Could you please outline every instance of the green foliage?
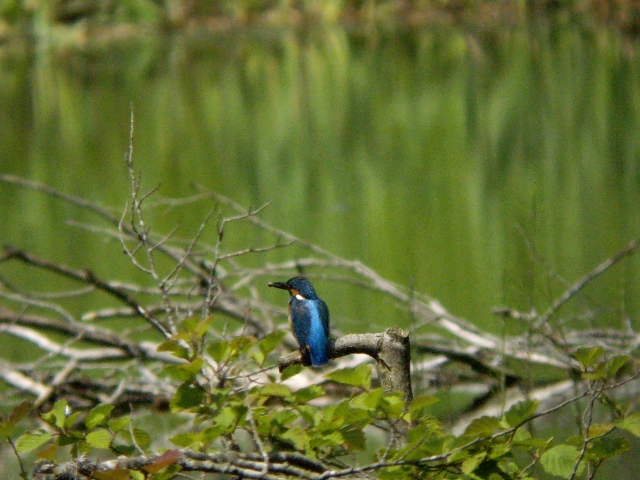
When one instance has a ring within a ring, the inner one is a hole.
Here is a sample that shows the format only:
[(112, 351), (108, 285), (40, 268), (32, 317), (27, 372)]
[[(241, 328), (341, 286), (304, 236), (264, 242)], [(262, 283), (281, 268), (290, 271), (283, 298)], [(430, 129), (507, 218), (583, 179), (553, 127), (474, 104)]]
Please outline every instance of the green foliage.
[(175, 394), (170, 401), (170, 406), (172, 413), (199, 406), (203, 401), (205, 397), (205, 392), (197, 386), (191, 383), (185, 383), (178, 387)]
[(303, 368), (302, 365), (296, 364), (298, 365), (291, 365), (285, 368), (283, 372), (281, 374), (281, 378), (283, 381), (296, 375), (301, 372)]
[(593, 348), (580, 348), (573, 354), (576, 359), (580, 363), (583, 368), (589, 368), (604, 355), (604, 349), (601, 347), (597, 347)]
[(635, 412), (617, 422), (617, 426), (631, 433), (636, 437), (640, 437), (640, 412)]
[(41, 415), (42, 419), (59, 429), (63, 428), (67, 419), (67, 415), (68, 405), (65, 400), (58, 400), (55, 404), (51, 410), (47, 413)]
[(95, 407), (89, 411), (84, 421), (85, 425), (87, 429), (91, 429), (96, 427), (104, 422), (114, 408), (112, 405), (103, 404)]
[(158, 352), (168, 352), (172, 353), (175, 357), (187, 360), (189, 357), (189, 353), (188, 349), (177, 341), (172, 339), (173, 340), (168, 340), (160, 344), (157, 349)]
[(17, 452), (22, 453), (28, 452), (35, 449), (39, 447), (50, 440), (52, 439), (52, 435), (43, 431), (37, 431), (33, 432), (28, 432), (21, 436), (17, 442)]
[(370, 388), (371, 378), (371, 366), (368, 364), (361, 364), (354, 368), (347, 368), (333, 371), (325, 376), (327, 379), (348, 385), (361, 388), (366, 390)]
[(520, 425), (530, 418), (535, 412), (538, 407), (538, 401), (526, 400), (515, 404), (505, 413), (504, 418), (509, 427), (516, 427)]
[(260, 340), (257, 344), (259, 348), (259, 352), (255, 350), (252, 355), (253, 359), (260, 365), (264, 365), (264, 363), (269, 354), (281, 343), (286, 334), (286, 331), (276, 331), (269, 334)]
[[(24, 433), (16, 442), (16, 452), (21, 453), (26, 453), (45, 446), (39, 453), (40, 458), (53, 460), (56, 456), (60, 447), (68, 447), (71, 455), (76, 456), (93, 452), (99, 450), (110, 450), (116, 454), (132, 454), (138, 449), (146, 450), (151, 445), (149, 433), (137, 427), (131, 428), (131, 420), (129, 416), (111, 417), (113, 406), (104, 404), (95, 407), (84, 414), (84, 421), (78, 421), (84, 412), (72, 412), (66, 400), (58, 400), (50, 411), (39, 415), (48, 425), (48, 430), (40, 429)], [(17, 408), (23, 413), (26, 408), (23, 404)]]
[(106, 449), (110, 448), (112, 437), (111, 433), (105, 429), (96, 429), (87, 434), (85, 439), (88, 444), (93, 447), (96, 448)]
[(541, 458), (541, 464), (548, 473), (565, 478), (568, 478), (573, 472), (580, 453), (576, 447), (568, 445), (558, 445), (546, 451)]
[[(329, 399), (324, 386), (316, 384), (294, 390), (283, 381), (302, 371), (300, 367), (290, 367), (279, 377), (267, 372), (255, 382), (251, 373), (263, 370), (283, 337), (283, 332), (275, 332), (259, 340), (252, 336), (238, 337), (231, 340), (208, 340), (202, 322), (189, 321), (177, 336), (161, 344), (159, 350), (170, 353), (183, 362), (166, 366), (162, 371), (167, 380), (175, 383), (175, 390), (170, 400), (170, 409), (193, 424), (168, 439), (176, 448), (202, 452), (225, 451), (231, 442), (240, 452), (251, 451), (258, 445), (265, 453), (292, 452), (327, 464), (344, 460), (349, 453), (364, 452), (376, 466), (370, 473), (382, 479), (423, 477), (427, 472), (434, 478), (502, 479), (532, 478), (532, 466), (537, 464), (546, 474), (564, 478), (596, 467), (631, 448), (625, 432), (640, 437), (640, 413), (631, 413), (608, 396), (603, 404), (616, 416), (614, 421), (590, 424), (584, 432), (559, 441), (533, 436), (527, 426), (536, 418), (546, 415), (536, 400), (523, 400), (512, 405), (500, 416), (485, 416), (474, 419), (459, 437), (452, 435), (429, 411), (437, 399), (429, 395), (419, 395), (406, 404), (400, 394), (372, 387), (372, 369), (370, 364), (336, 370), (325, 375), (326, 380), (345, 386), (343, 398)], [(26, 432), (15, 442), (18, 454), (36, 451), (41, 458), (54, 459), (64, 451), (73, 456), (111, 454), (129, 456), (155, 451), (150, 433), (135, 424), (130, 416), (116, 414), (112, 405), (102, 404), (85, 411), (73, 411), (66, 400), (58, 400), (49, 411), (40, 415), (49, 427)], [(620, 355), (609, 358), (599, 349), (582, 349), (574, 355), (593, 387), (610, 382), (631, 359)], [(169, 450), (139, 470), (118, 470), (100, 478), (167, 479), (179, 471), (180, 450)], [(7, 437), (32, 408), (30, 402), (22, 402), (0, 426), (0, 432)], [(373, 454), (372, 439), (384, 434), (392, 441)]]
[(502, 429), (502, 424), (498, 418), (485, 416), (473, 420), (464, 432), (464, 436), (474, 438), (490, 437), (497, 431)]

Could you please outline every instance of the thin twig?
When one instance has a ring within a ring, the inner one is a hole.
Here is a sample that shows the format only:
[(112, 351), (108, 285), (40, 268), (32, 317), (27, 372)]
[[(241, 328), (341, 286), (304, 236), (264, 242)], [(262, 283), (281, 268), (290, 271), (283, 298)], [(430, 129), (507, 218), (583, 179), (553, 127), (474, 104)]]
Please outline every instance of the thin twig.
[(81, 271), (53, 263), (36, 257), (23, 251), (10, 247), (5, 247), (4, 255), (0, 260), (16, 259), (30, 265), (50, 271), (58, 274), (93, 286), (100, 290), (110, 294), (122, 302), (128, 305), (148, 321), (165, 337), (169, 337), (170, 335), (157, 318), (149, 313), (144, 306), (136, 301), (132, 296), (120, 289), (116, 288), (108, 282), (101, 279), (88, 270)]
[(543, 313), (534, 324), (534, 329), (540, 329), (547, 324), (552, 315), (562, 306), (581, 291), (587, 285), (601, 274), (605, 272), (625, 257), (634, 252), (638, 245), (638, 240), (633, 240), (623, 249), (610, 258), (606, 260), (584, 276), (565, 291), (561, 296), (556, 299), (546, 312)]
[(28, 476), (25, 469), (21, 458), (14, 443), (10, 437), (8, 435), (7, 440), (11, 447), (18, 461), (20, 472), (20, 477), (25, 480), (27, 480)]

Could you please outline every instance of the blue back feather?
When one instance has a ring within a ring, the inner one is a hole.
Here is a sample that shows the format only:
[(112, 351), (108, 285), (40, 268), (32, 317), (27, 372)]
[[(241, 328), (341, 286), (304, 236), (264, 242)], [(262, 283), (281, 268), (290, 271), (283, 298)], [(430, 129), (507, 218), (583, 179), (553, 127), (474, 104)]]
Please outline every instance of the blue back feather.
[(301, 300), (291, 296), (290, 303), (290, 314), (293, 332), (299, 344), (302, 348), (308, 348), (312, 366), (318, 366), (325, 365), (329, 360), (328, 356), (329, 338), (329, 313), (328, 308), (323, 300), (317, 298), (313, 300)]

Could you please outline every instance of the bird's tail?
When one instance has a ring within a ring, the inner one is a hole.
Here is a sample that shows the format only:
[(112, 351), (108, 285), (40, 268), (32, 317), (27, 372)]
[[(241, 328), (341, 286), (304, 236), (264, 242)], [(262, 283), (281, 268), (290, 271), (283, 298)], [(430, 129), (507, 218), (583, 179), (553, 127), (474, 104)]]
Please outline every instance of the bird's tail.
[(308, 345), (309, 353), (312, 366), (321, 366), (325, 365), (329, 362), (328, 347), (328, 340), (316, 342), (315, 341), (316, 345)]

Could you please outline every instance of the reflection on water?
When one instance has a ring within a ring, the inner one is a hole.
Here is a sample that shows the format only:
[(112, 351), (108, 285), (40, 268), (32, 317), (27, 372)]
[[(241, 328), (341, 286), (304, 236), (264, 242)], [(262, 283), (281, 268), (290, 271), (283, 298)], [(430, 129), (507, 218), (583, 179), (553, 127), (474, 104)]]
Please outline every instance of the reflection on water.
[[(190, 195), (193, 181), (227, 195), (248, 207), (272, 202), (262, 218), (344, 257), (362, 260), (387, 277), (440, 299), (451, 311), (477, 323), (502, 325), (489, 311), (501, 303), (520, 309), (544, 308), (561, 290), (640, 234), (640, 58), (637, 45), (623, 44), (613, 32), (587, 32), (565, 25), (475, 34), (449, 29), (362, 36), (340, 28), (202, 37), (145, 38), (103, 50), (37, 52), (25, 59), (5, 59), (1, 70), (0, 145), (2, 171), (34, 179), (122, 210), (129, 186), (122, 159), (128, 142), (130, 107), (135, 113), (135, 160), (147, 187), (160, 184), (160, 196)], [(95, 265), (98, 270), (126, 268), (116, 243), (106, 244), (91, 234), (64, 226), (64, 220), (92, 221), (90, 216), (39, 195), (2, 184), (3, 224), (1, 240), (80, 267)], [(619, 325), (625, 316), (635, 319), (639, 311), (638, 258), (608, 273), (575, 309), (578, 323)], [(408, 317), (356, 290), (347, 293), (327, 283), (318, 285), (331, 305), (335, 323), (345, 331), (361, 331), (409, 321)], [(179, 235), (193, 236), (204, 210), (195, 208), (191, 216), (163, 209), (154, 221), (166, 231), (180, 224)], [(239, 236), (232, 243), (259, 242), (259, 237)], [(292, 255), (285, 249), (271, 255), (270, 260)]]

